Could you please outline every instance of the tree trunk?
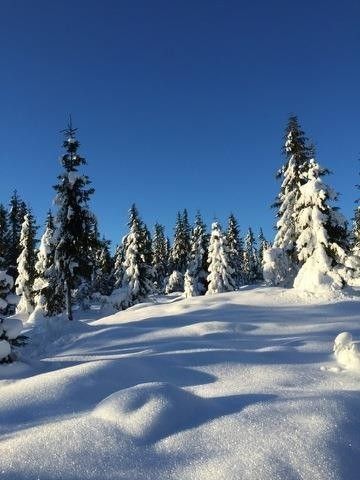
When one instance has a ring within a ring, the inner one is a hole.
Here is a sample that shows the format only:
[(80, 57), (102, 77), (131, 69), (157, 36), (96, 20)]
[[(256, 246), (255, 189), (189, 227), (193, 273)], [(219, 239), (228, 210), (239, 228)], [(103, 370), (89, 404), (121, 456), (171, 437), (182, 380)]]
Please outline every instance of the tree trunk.
[(71, 290), (69, 286), (68, 281), (65, 281), (66, 299), (66, 311), (68, 319), (68, 320), (72, 321), (73, 319), (72, 309), (71, 304)]

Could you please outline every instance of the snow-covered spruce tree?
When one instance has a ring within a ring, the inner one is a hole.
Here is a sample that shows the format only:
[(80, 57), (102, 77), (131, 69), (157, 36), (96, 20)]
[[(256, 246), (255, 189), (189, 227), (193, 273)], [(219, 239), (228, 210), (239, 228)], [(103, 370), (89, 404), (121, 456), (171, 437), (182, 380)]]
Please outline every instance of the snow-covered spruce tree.
[(262, 273), (264, 281), (270, 286), (283, 285), (284, 279), (288, 278), (289, 271), (291, 270), (290, 262), (290, 258), (287, 254), (284, 249), (269, 246), (263, 250), (263, 262), (262, 266), (263, 268)]
[[(355, 209), (353, 222), (352, 239), (352, 250), (354, 254), (360, 256), (360, 206), (358, 205)], [(359, 202), (359, 200), (356, 201)]]
[(17, 260), (18, 277), (15, 282), (16, 288), (16, 294), (21, 296), (16, 312), (21, 313), (29, 314), (33, 311), (35, 303), (33, 286), (36, 275), (35, 269), (36, 255), (35, 246), (36, 248), (36, 238), (35, 238), (37, 229), (34, 218), (30, 210), (27, 211), (29, 212), (25, 215), (21, 230), (20, 239), (21, 252)]
[(91, 298), (96, 289), (97, 261), (102, 246), (99, 232), (97, 219), (93, 213), (88, 210), (84, 214), (84, 240), (86, 237), (86, 242), (79, 246), (79, 253), (78, 272), (79, 281), (72, 293), (73, 301), (77, 304), (84, 310), (89, 308)]
[(313, 147), (308, 145), (307, 140), (298, 122), (297, 117), (291, 116), (288, 122), (285, 133), (285, 140), (283, 151), (286, 160), (284, 164), (278, 172), (277, 177), (282, 179), (281, 189), (276, 201), (273, 206), (278, 209), (277, 215), (278, 219), (276, 226), (277, 232), (273, 244), (273, 248), (281, 248), (289, 258), (288, 262), (289, 268), (286, 278), (281, 279), (280, 283), (284, 285), (291, 285), (299, 267), (296, 249), (296, 242), (300, 234), (298, 226), (295, 220), (297, 214), (296, 207), (300, 194), (300, 188), (305, 182), (305, 174), (308, 169), (310, 157), (313, 151)]
[(63, 310), (64, 306), (64, 293), (62, 290), (62, 284), (57, 282), (57, 274), (54, 261), (56, 244), (55, 239), (55, 231), (54, 220), (51, 212), (49, 210), (46, 221), (45, 230), (40, 242), (39, 250), (37, 254), (37, 260), (35, 264), (36, 277), (34, 282), (33, 289), (35, 293), (35, 302), (36, 310), (41, 312), (44, 316), (51, 316)]
[(264, 253), (267, 250), (271, 247), (270, 243), (267, 241), (264, 235), (262, 228), (261, 227), (259, 232), (258, 239), (258, 262), (257, 260), (258, 266), (258, 277), (259, 281), (264, 279), (263, 275)]
[(18, 275), (17, 264), (17, 260), (21, 252), (20, 239), (21, 230), (25, 215), (27, 212), (26, 203), (20, 199), (15, 189), (10, 201), (8, 217), (7, 240), (7, 249), (5, 257), (5, 262), (8, 274), (10, 274), (15, 280)]
[(168, 251), (167, 240), (164, 232), (164, 228), (165, 227), (156, 222), (154, 229), (154, 234), (152, 240), (152, 261), (154, 276), (154, 285), (158, 293), (164, 293), (165, 289), (165, 281), (167, 273), (168, 263)]
[[(356, 204), (353, 221), (353, 226), (351, 234), (351, 249), (354, 256), (360, 257), (360, 199), (358, 198), (355, 202)], [(355, 186), (360, 190), (360, 183)], [(360, 276), (360, 271), (359, 273), (359, 278)]]
[(190, 228), (187, 210), (185, 209), (182, 214), (178, 211), (174, 234), (174, 239), (170, 254), (169, 265), (170, 276), (169, 276), (166, 287), (166, 293), (184, 290), (184, 276), (187, 268), (190, 251)]
[(98, 292), (102, 295), (110, 295), (114, 287), (114, 281), (112, 273), (113, 271), (113, 263), (112, 258), (110, 252), (110, 241), (103, 238), (99, 243), (96, 256), (94, 261), (95, 263), (94, 277), (93, 280), (92, 289), (94, 292)]
[(20, 334), (23, 327), (22, 321), (16, 318), (0, 318), (0, 364), (5, 363), (10, 363), (16, 359), (16, 352), (14, 351), (14, 347), (22, 346), (26, 343), (27, 337)]
[(122, 308), (126, 308), (142, 301), (154, 290), (152, 279), (152, 267), (147, 263), (148, 257), (148, 248), (146, 234), (147, 230), (140, 218), (135, 204), (130, 208), (128, 225), (130, 230), (125, 242), (124, 267), (123, 288), (126, 294), (122, 303)]
[(244, 250), (243, 242), (240, 236), (240, 232), (237, 220), (233, 214), (230, 214), (226, 233), (226, 238), (229, 254), (229, 263), (234, 271), (234, 275), (233, 275), (236, 287), (237, 288), (244, 284), (244, 272), (243, 268)]
[(204, 269), (204, 265), (207, 260), (207, 252), (208, 236), (206, 233), (206, 227), (202, 220), (200, 213), (197, 213), (194, 226), (192, 231), (190, 252), (188, 264), (184, 279), (184, 287), (185, 297), (191, 297), (205, 294), (207, 287), (207, 281), (208, 271)]
[(244, 248), (244, 277), (247, 284), (251, 284), (255, 282), (258, 278), (259, 267), (258, 258), (258, 254), (256, 246), (256, 241), (255, 237), (251, 228), (249, 227), (248, 231), (245, 237)]
[(114, 264), (113, 271), (112, 275), (114, 280), (114, 289), (118, 289), (122, 287), (123, 279), (125, 270), (124, 267), (124, 263), (126, 247), (126, 236), (122, 239), (121, 243), (117, 246), (114, 258)]
[(210, 238), (208, 254), (209, 273), (208, 278), (208, 288), (206, 295), (231, 291), (235, 290), (235, 284), (233, 276), (234, 272), (229, 263), (229, 254), (226, 243), (226, 238), (222, 231), (220, 224), (217, 222), (212, 223), (212, 229)]
[(151, 291), (154, 292), (154, 270), (152, 264), (153, 264), (152, 249), (152, 240), (150, 232), (145, 223), (141, 221), (141, 242), (143, 246), (142, 249), (142, 254), (143, 258), (146, 268), (147, 272), (146, 277), (148, 278), (151, 285)]
[(297, 211), (296, 222), (298, 227), (301, 231), (296, 243), (298, 257), (302, 265), (294, 281), (294, 288), (312, 292), (342, 288), (347, 276), (347, 244), (346, 223), (343, 217), (330, 203), (337, 199), (337, 194), (327, 185), (323, 182), (321, 177), (328, 172), (311, 159), (308, 171), (304, 173), (306, 181), (300, 188), (300, 195), (295, 206)]
[(8, 248), (8, 229), (7, 212), (3, 204), (0, 204), (0, 270), (5, 270), (6, 268), (6, 260), (5, 260)]
[(8, 307), (7, 296), (10, 292), (13, 286), (13, 278), (9, 275), (3, 270), (0, 270), (0, 313), (6, 315), (8, 314)]
[(65, 139), (63, 145), (67, 152), (61, 156), (61, 163), (64, 169), (63, 173), (58, 177), (59, 181), (54, 187), (57, 193), (55, 200), (58, 209), (55, 221), (56, 229), (55, 236), (56, 240), (55, 259), (55, 264), (58, 280), (65, 294), (65, 300), (67, 316), (69, 320), (73, 319), (71, 298), (72, 290), (78, 287), (85, 280), (90, 282), (93, 265), (89, 265), (89, 254), (92, 250), (93, 236), (89, 234), (93, 227), (93, 216), (89, 210), (88, 205), (90, 197), (94, 193), (94, 188), (86, 188), (90, 182), (87, 176), (78, 173), (79, 166), (86, 164), (86, 160), (77, 153), (80, 144), (75, 137), (76, 129), (72, 127), (71, 119), (68, 126), (64, 131)]

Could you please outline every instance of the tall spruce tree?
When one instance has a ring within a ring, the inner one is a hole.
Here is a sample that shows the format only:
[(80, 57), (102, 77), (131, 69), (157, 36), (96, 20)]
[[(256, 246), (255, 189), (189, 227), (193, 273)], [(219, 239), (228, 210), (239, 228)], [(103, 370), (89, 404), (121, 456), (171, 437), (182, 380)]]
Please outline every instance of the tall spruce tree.
[(5, 260), (8, 248), (8, 228), (7, 213), (6, 209), (3, 204), (0, 204), (0, 270), (2, 270), (6, 269), (6, 260)]
[(360, 207), (358, 204), (355, 209), (353, 222), (352, 237), (352, 250), (356, 255), (360, 256)]
[(308, 144), (308, 141), (300, 126), (296, 116), (290, 116), (285, 133), (285, 140), (283, 150), (285, 157), (285, 163), (279, 171), (277, 175), (282, 181), (280, 192), (274, 205), (278, 210), (277, 214), (278, 220), (276, 225), (277, 231), (273, 244), (275, 248), (280, 248), (284, 250), (289, 259), (289, 269), (288, 276), (294, 278), (298, 270), (299, 266), (296, 249), (296, 242), (299, 236), (300, 232), (295, 220), (297, 214), (296, 209), (297, 201), (300, 195), (300, 188), (305, 182), (305, 174), (309, 167), (309, 161), (314, 151), (313, 146)]
[(154, 229), (154, 234), (152, 240), (152, 262), (154, 274), (154, 282), (156, 290), (160, 293), (163, 293), (165, 289), (165, 281), (167, 273), (168, 261), (168, 253), (167, 240), (164, 232), (164, 228), (165, 227), (156, 222)]
[(37, 229), (34, 218), (30, 210), (27, 211), (29, 212), (25, 215), (21, 230), (20, 241), (21, 252), (17, 260), (18, 277), (15, 282), (16, 288), (16, 294), (21, 296), (17, 309), (17, 313), (23, 313), (30, 314), (33, 310), (35, 303), (34, 298), (35, 296), (33, 286), (36, 275), (35, 267), (36, 255), (35, 246), (36, 248), (36, 231)]
[(170, 275), (167, 282), (166, 290), (167, 294), (176, 291), (184, 291), (184, 276), (187, 269), (190, 251), (190, 231), (191, 231), (189, 223), (187, 210), (185, 209), (182, 213), (178, 212), (174, 232), (174, 241), (171, 250), (169, 263), (170, 265)]
[(263, 231), (261, 227), (259, 232), (258, 239), (258, 263), (257, 261), (258, 267), (258, 278), (263, 281), (263, 272), (264, 252), (270, 247), (270, 243), (266, 240)]
[(16, 190), (15, 190), (10, 200), (8, 218), (7, 241), (7, 249), (5, 257), (5, 264), (6, 264), (8, 273), (15, 279), (18, 277), (17, 260), (22, 250), (20, 243), (20, 238), (21, 230), (25, 215), (27, 212), (26, 204), (18, 195)]
[(58, 208), (56, 219), (56, 238), (55, 263), (58, 279), (62, 286), (65, 293), (67, 315), (69, 320), (73, 319), (71, 298), (72, 290), (78, 287), (84, 279), (90, 281), (93, 266), (89, 257), (93, 244), (93, 238), (91, 234), (93, 230), (93, 216), (89, 210), (88, 205), (91, 196), (94, 192), (94, 188), (86, 188), (90, 183), (88, 176), (78, 173), (78, 167), (86, 164), (86, 160), (78, 154), (79, 143), (75, 136), (77, 129), (72, 127), (71, 118), (68, 127), (63, 131), (65, 139), (63, 143), (66, 153), (61, 156), (61, 163), (64, 169), (63, 173), (58, 176), (59, 182), (53, 187), (57, 193), (55, 201)]
[(248, 231), (245, 237), (244, 252), (244, 276), (246, 283), (251, 284), (255, 282), (258, 277), (259, 266), (258, 263), (258, 255), (256, 245), (256, 241), (255, 237), (251, 228), (249, 227)]
[(99, 242), (98, 246), (94, 260), (94, 273), (93, 278), (92, 289), (94, 292), (98, 292), (102, 295), (109, 295), (112, 291), (114, 286), (113, 269), (113, 262), (110, 251), (110, 240), (107, 240), (103, 237)]
[(243, 242), (240, 236), (240, 231), (237, 220), (233, 214), (230, 214), (226, 233), (226, 238), (229, 254), (229, 263), (231, 267), (234, 271), (233, 277), (235, 282), (236, 288), (240, 287), (244, 282), (244, 265), (243, 267), (244, 249)]
[[(356, 255), (360, 256), (360, 197), (355, 200), (356, 207), (355, 208), (353, 222), (352, 235), (351, 242), (352, 246), (352, 250)], [(360, 191), (360, 184), (356, 184), (356, 188)]]
[(176, 270), (182, 274), (184, 274), (187, 267), (190, 249), (190, 226), (189, 226), (187, 210), (185, 209), (182, 214), (179, 211), (177, 218), (176, 224), (175, 225), (174, 240), (171, 252), (170, 259), (172, 270)]
[(209, 267), (208, 268), (209, 272), (208, 279), (208, 289), (206, 295), (211, 294), (232, 291), (235, 289), (235, 284), (233, 276), (234, 272), (229, 263), (229, 254), (226, 242), (226, 238), (222, 231), (220, 224), (217, 222), (212, 223), (212, 229), (209, 243), (208, 260)]
[(126, 247), (126, 235), (116, 249), (113, 264), (114, 262), (113, 274), (112, 274), (114, 281), (114, 289), (118, 289), (122, 287), (124, 274), (125, 270), (124, 267), (124, 263)]
[(205, 294), (207, 287), (207, 282), (208, 270), (204, 268), (204, 264), (206, 264), (207, 260), (208, 236), (206, 233), (206, 227), (202, 220), (200, 213), (197, 213), (195, 219), (194, 227), (193, 227), (190, 244), (190, 252), (188, 264), (184, 279), (184, 288), (185, 296), (188, 297), (196, 296)]
[(153, 279), (151, 266), (147, 263), (149, 259), (148, 254), (148, 247), (147, 230), (140, 218), (137, 208), (134, 204), (129, 211), (129, 233), (126, 238), (125, 245), (123, 287), (126, 291), (126, 295), (123, 301), (123, 309), (142, 301), (154, 290), (152, 279)]

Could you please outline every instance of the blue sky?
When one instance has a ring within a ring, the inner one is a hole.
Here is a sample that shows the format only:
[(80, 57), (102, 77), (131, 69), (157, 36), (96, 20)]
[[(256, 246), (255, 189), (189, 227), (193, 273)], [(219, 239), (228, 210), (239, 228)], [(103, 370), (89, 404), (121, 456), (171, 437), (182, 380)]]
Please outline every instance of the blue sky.
[(231, 210), (238, 218), (242, 229), (262, 226), (269, 238), (273, 236), (274, 212), (269, 208), (280, 186), (273, 176), (283, 160), (280, 153), (284, 128), (290, 112), (297, 114), (306, 133), (316, 143), (319, 161), (334, 172), (328, 181), (341, 193), (340, 206), (347, 217), (351, 217), (357, 190), (360, 150), (360, 48), (360, 1), (304, 1), (298, 4), (286, 1), (144, 0), (114, 1), (82, 0), (54, 2), (33, 0), (2, 0), (0, 20), (0, 88), (1, 185), (0, 201), (7, 202), (14, 188), (32, 205), (39, 222), (43, 221), (54, 195), (52, 187), (60, 170), (61, 134), (70, 111), (78, 129), (82, 155), (88, 159), (87, 172), (96, 190), (92, 205), (98, 216), (102, 232), (116, 243), (126, 230), (127, 210), (134, 201), (150, 228), (156, 220), (164, 223), (170, 235), (177, 210), (187, 207), (191, 217), (199, 208), (208, 224), (215, 217), (224, 223)]

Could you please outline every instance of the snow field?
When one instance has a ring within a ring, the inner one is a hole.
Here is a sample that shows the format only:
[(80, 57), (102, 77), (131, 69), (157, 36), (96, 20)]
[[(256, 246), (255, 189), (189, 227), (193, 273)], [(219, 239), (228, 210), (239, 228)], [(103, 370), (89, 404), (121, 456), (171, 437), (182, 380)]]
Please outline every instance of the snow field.
[(43, 322), (32, 328), (33, 342), (23, 350), (23, 363), (0, 367), (0, 436), (0, 471), (6, 480), (57, 479), (206, 479), (357, 480), (360, 464), (359, 371), (341, 368), (336, 372), (329, 370), (338, 363), (332, 352), (334, 339), (345, 330), (360, 338), (358, 299), (341, 297), (331, 299), (300, 296), (295, 291), (276, 288), (255, 288), (224, 294), (186, 299), (175, 296), (159, 299), (158, 305), (140, 305), (108, 317), (67, 324), (57, 330), (50, 326), (49, 342), (44, 349), (40, 340), (46, 332)]

